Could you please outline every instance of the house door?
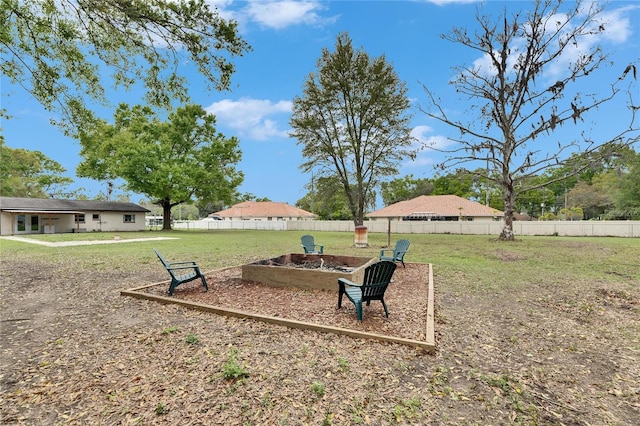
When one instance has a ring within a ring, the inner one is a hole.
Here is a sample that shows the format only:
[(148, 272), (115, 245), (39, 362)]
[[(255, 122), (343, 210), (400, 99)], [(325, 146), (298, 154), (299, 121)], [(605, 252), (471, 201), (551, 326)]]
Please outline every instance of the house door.
[(15, 216), (15, 231), (17, 234), (40, 233), (40, 219), (38, 215), (19, 214)]

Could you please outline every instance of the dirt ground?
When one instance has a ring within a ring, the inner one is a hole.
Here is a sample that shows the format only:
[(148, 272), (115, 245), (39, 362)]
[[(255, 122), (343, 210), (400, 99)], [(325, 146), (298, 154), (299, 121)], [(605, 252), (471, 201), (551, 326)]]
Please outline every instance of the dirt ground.
[[(135, 273), (94, 265), (90, 273), (72, 262), (58, 258), (24, 259), (17, 253), (5, 256), (1, 265), (2, 370), (0, 377), (0, 423), (4, 425), (116, 424), (227, 425), (376, 425), (399, 424), (458, 425), (474, 424), (583, 425), (636, 425), (640, 416), (640, 348), (626, 345), (620, 335), (630, 329), (640, 330), (640, 290), (619, 289), (602, 282), (578, 283), (563, 288), (539, 282), (529, 289), (487, 293), (486, 297), (470, 296), (448, 289), (447, 281), (457, 278), (435, 275), (436, 327), (437, 354), (430, 355), (411, 347), (293, 329), (217, 315), (120, 296), (122, 290), (167, 279), (156, 264), (143, 265)], [(420, 324), (409, 319), (419, 316), (413, 284), (424, 272), (424, 265), (408, 264), (406, 271), (400, 267), (388, 299), (390, 318), (386, 319), (378, 302), (366, 309), (363, 325), (419, 338)], [(329, 320), (358, 325), (348, 300), (340, 311), (335, 310), (336, 296), (327, 295), (327, 304), (311, 303), (304, 292), (294, 295), (281, 293), (261, 305), (280, 310), (286, 305), (303, 317), (312, 309)], [(190, 292), (204, 296), (197, 285), (176, 295), (183, 298)], [(261, 302), (254, 297), (238, 302), (245, 307)], [(212, 289), (205, 297), (216, 297), (216, 278), (211, 276)]]

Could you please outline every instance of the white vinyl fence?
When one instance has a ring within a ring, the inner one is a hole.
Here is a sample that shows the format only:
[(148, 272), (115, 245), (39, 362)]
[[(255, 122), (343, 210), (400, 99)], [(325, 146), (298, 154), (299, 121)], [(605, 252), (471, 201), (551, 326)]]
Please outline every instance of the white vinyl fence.
[[(534, 235), (579, 236), (604, 236), (627, 237), (640, 237), (640, 221), (515, 221), (514, 226), (514, 233), (518, 236)], [(369, 233), (387, 233), (390, 227), (391, 233), (400, 234), (458, 234), (481, 235), (499, 235), (503, 227), (503, 221), (461, 221), (455, 222), (433, 221), (381, 221), (365, 221), (364, 225)], [(244, 230), (305, 231), (354, 232), (354, 225), (352, 221), (237, 221), (200, 220), (196, 221), (180, 221), (173, 224), (174, 229), (203, 230), (237, 229)]]

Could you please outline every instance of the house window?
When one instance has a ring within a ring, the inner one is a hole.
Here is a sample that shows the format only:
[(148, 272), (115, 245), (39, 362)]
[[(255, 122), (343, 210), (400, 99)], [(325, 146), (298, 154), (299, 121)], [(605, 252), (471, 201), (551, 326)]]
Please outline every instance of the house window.
[(100, 221), (100, 214), (93, 214), (92, 216), (92, 220), (95, 221)]
[(135, 223), (135, 214), (124, 214), (123, 217), (123, 222), (126, 223)]
[(16, 228), (18, 232), (25, 232), (26, 230), (26, 216), (24, 215), (17, 215), (16, 220)]
[(75, 214), (75, 223), (84, 223), (85, 221), (85, 214)]
[(39, 232), (40, 228), (40, 217), (37, 215), (28, 215), (20, 214), (15, 216), (15, 232), (20, 233), (35, 233)]

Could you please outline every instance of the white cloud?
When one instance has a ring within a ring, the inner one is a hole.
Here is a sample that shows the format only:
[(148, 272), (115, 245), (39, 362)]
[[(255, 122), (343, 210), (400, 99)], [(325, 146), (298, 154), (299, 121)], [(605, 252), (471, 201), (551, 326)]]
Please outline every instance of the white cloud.
[(277, 138), (284, 138), (288, 137), (288, 129), (281, 129), (281, 121), (276, 117), (285, 115), (287, 121), (291, 111), (292, 105), (292, 101), (281, 101), (274, 103), (269, 100), (263, 100), (247, 98), (242, 98), (236, 101), (228, 99), (216, 102), (205, 108), (207, 112), (215, 115), (218, 123), (237, 131), (239, 136), (261, 141)]
[[(545, 78), (552, 81), (564, 77), (570, 64), (578, 60), (581, 56), (592, 52), (596, 45), (607, 42), (617, 44), (625, 43), (631, 36), (631, 24), (628, 12), (636, 7), (630, 6), (600, 13), (590, 26), (594, 29), (591, 34), (587, 34), (579, 38), (577, 43), (567, 43), (562, 55), (547, 67)], [(479, 69), (480, 73), (493, 74), (495, 70), (489, 56), (486, 54), (472, 62), (475, 69)], [(516, 39), (512, 45), (510, 55), (507, 60), (512, 69), (518, 56), (526, 48), (524, 39)], [(545, 30), (549, 35), (556, 31), (556, 22), (563, 22), (567, 21), (567, 15), (558, 13), (545, 20), (547, 24)], [(577, 22), (589, 12), (589, 6), (599, 7), (586, 2), (586, 7), (576, 18)], [(575, 30), (575, 26), (571, 23), (561, 30), (563, 35)]]
[(234, 20), (238, 21), (237, 12), (231, 9), (233, 2), (232, 0), (207, 0), (211, 7), (216, 9), (221, 17), (226, 20)]
[[(258, 23), (260, 26), (277, 30), (283, 29), (287, 27), (301, 24), (315, 26), (334, 22), (338, 17), (324, 17), (319, 13), (328, 7), (320, 1), (298, 1), (286, 0), (282, 1), (276, 0), (262, 1), (234, 2), (230, 0), (209, 0), (210, 4), (216, 7), (221, 17), (225, 19), (232, 19), (240, 23), (241, 27), (246, 28), (252, 22)], [(238, 9), (238, 4), (246, 5)]]
[(282, 29), (291, 25), (303, 24), (310, 25), (316, 25), (321, 24), (325, 21), (317, 12), (326, 8), (319, 1), (261, 1), (259, 2), (249, 2), (245, 11), (252, 20), (264, 26), (275, 29)]
[[(593, 52), (596, 46), (603, 43), (621, 44), (626, 42), (631, 35), (631, 25), (628, 12), (633, 8), (628, 7), (602, 12), (597, 15), (596, 19), (590, 23), (592, 33), (581, 37), (576, 44), (570, 43), (566, 46), (565, 50), (555, 63), (551, 64), (546, 77), (552, 80), (563, 77), (570, 64), (575, 62), (582, 56)], [(587, 3), (581, 15), (574, 18), (579, 20), (589, 13), (589, 7), (599, 7), (597, 4), (593, 5)], [(566, 29), (567, 32), (574, 30), (573, 24)], [(566, 15), (558, 15), (559, 20), (566, 19)], [(554, 18), (548, 20), (550, 24), (556, 21)], [(554, 28), (549, 28), (550, 32)]]
[(610, 12), (604, 12), (602, 16), (603, 17), (602, 22), (604, 26), (604, 38), (615, 43), (625, 43), (630, 37), (632, 32), (630, 19), (629, 18), (629, 13), (632, 9), (636, 9), (640, 6), (631, 6), (617, 9)]
[(402, 167), (407, 169), (420, 168), (434, 165), (435, 161), (431, 158), (424, 156), (418, 155), (415, 159), (406, 161), (402, 163)]
[(445, 6), (451, 4), (463, 4), (476, 3), (480, 3), (481, 0), (426, 0), (426, 2), (434, 4), (438, 6)]
[(420, 125), (412, 128), (411, 135), (414, 139), (413, 148), (419, 151), (415, 159), (403, 162), (402, 167), (409, 169), (422, 168), (436, 164), (437, 160), (434, 158), (439, 158), (443, 155), (437, 150), (445, 149), (454, 143), (446, 137), (439, 135), (431, 135), (433, 128), (425, 125)]
[(413, 128), (410, 135), (416, 140), (417, 146), (413, 147), (422, 150), (437, 149), (435, 150), (443, 149), (451, 145), (454, 143), (445, 136), (437, 135), (427, 135), (434, 130), (430, 127), (425, 125), (421, 125)]

